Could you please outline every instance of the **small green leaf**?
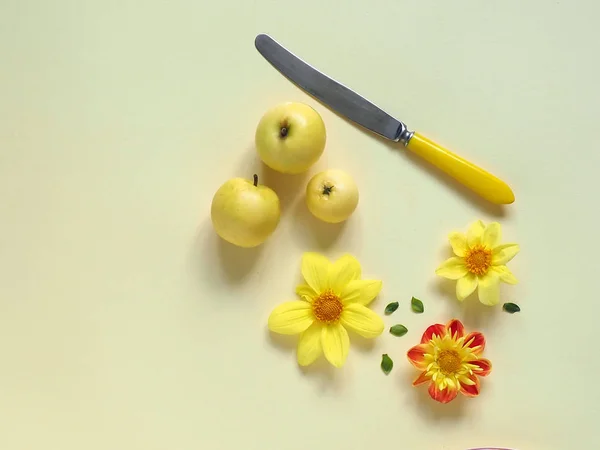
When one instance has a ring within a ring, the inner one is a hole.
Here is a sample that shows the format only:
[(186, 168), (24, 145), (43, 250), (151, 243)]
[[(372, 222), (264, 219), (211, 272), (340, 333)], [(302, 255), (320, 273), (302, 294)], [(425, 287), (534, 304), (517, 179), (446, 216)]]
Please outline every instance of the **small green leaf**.
[(520, 312), (520, 308), (517, 304), (513, 303), (505, 303), (503, 306), (503, 310), (511, 314), (518, 312)]
[(405, 326), (401, 324), (399, 324), (392, 326), (389, 331), (393, 335), (399, 337), (404, 336), (408, 331), (408, 330)]
[(423, 313), (424, 311), (424, 306), (421, 300), (418, 299), (414, 297), (412, 297), (411, 302), (411, 307), (413, 312), (418, 313)]
[(393, 362), (391, 358), (386, 354), (382, 355), (381, 367), (384, 373), (387, 375), (390, 373), (393, 367)]
[(385, 309), (385, 314), (387, 315), (391, 314), (397, 310), (399, 306), (399, 304), (398, 302), (394, 302), (388, 304)]

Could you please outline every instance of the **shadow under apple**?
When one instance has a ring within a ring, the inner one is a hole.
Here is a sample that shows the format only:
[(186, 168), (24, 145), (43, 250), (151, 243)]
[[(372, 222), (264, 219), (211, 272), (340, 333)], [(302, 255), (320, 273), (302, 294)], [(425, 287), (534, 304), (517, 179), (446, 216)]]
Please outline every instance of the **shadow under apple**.
[(239, 163), (234, 175), (251, 180), (254, 174), (258, 175), (258, 184), (266, 186), (272, 189), (277, 195), (280, 201), (282, 215), (291, 210), (295, 202), (300, 196), (304, 196), (309, 175), (309, 170), (298, 174), (287, 174), (275, 171), (266, 165), (260, 158), (254, 145), (249, 145), (244, 152), (240, 155)]
[(279, 197), (281, 207), (282, 215), (286, 214), (289, 211), (293, 210), (293, 206), (299, 199), (304, 197), (306, 188), (307, 181), (309, 174), (307, 171), (300, 174), (286, 174), (278, 172), (261, 163), (261, 174), (259, 177), (259, 183), (271, 188)]
[(347, 226), (352, 217), (346, 221), (335, 224), (326, 223), (314, 217), (307, 207), (303, 196), (294, 206), (294, 220), (293, 224), (294, 230), (294, 235), (299, 237), (304, 240), (303, 246), (309, 248), (315, 247), (320, 250), (326, 250), (332, 247), (338, 240)]
[(206, 219), (204, 223), (199, 227), (192, 252), (194, 271), (207, 280), (214, 282), (220, 279), (226, 283), (240, 284), (250, 276), (264, 248), (264, 244), (253, 248), (246, 248), (238, 247), (225, 241), (217, 235), (212, 226), (210, 219)]

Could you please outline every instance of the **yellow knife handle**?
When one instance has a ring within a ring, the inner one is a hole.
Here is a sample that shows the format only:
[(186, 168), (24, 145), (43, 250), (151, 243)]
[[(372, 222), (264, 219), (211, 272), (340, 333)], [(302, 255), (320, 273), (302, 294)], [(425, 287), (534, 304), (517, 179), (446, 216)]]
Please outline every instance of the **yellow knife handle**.
[(510, 204), (514, 202), (515, 198), (511, 188), (505, 183), (493, 175), (458, 156), (448, 150), (425, 137), (415, 132), (406, 144), (406, 148), (435, 166), (490, 202), (497, 204)]

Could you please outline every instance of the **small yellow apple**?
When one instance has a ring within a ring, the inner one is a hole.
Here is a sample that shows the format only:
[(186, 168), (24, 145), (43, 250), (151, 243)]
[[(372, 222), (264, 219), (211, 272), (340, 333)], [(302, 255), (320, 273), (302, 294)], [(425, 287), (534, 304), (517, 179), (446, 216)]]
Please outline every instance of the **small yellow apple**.
[(211, 208), (211, 220), (216, 233), (224, 240), (237, 246), (249, 248), (262, 244), (275, 230), (280, 220), (280, 202), (276, 193), (271, 189), (263, 185), (258, 185), (258, 176), (254, 174), (253, 181), (242, 178), (235, 178), (227, 181), (217, 190), (213, 198)]
[(257, 126), (255, 137), (256, 149), (263, 162), (272, 169), (282, 173), (295, 174), (305, 172), (320, 158), (324, 150), (326, 142), (326, 131), (324, 123), (318, 112), (306, 104), (295, 102), (287, 102), (276, 106), (265, 113)]
[(311, 213), (320, 220), (330, 223), (339, 223), (348, 219), (355, 210), (358, 204), (359, 198), (359, 193), (355, 182), (349, 174), (341, 170), (331, 169), (319, 173), (312, 177), (307, 186), (306, 193), (306, 204)]

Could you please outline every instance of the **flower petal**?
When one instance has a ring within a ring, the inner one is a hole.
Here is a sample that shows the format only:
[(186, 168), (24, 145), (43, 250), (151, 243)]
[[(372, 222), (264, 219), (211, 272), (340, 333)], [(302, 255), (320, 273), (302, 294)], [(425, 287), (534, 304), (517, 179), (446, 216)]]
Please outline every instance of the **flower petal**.
[(309, 302), (310, 304), (318, 294), (308, 285), (298, 285), (296, 288), (296, 292), (298, 296), (304, 300)]
[(426, 370), (429, 363), (425, 361), (425, 356), (430, 350), (430, 344), (420, 344), (411, 348), (407, 353), (407, 357), (410, 363), (416, 368), (420, 370)]
[(480, 391), (480, 383), (478, 377), (473, 374), (468, 377), (474, 384), (467, 384), (460, 380), (460, 389), (461, 393), (468, 397), (475, 397), (479, 395)]
[(284, 303), (276, 307), (272, 312), (268, 320), (268, 326), (270, 330), (276, 333), (290, 335), (297, 334), (305, 331), (314, 321), (311, 305), (305, 301), (293, 301)]
[(474, 371), (476, 375), (481, 376), (488, 376), (492, 370), (492, 366), (491, 362), (487, 359), (481, 358), (482, 359), (468, 361), (470, 362), (468, 363), (477, 366), (477, 368), (472, 370)]
[(468, 272), (467, 268), (466, 268), (464, 259), (459, 257), (451, 257), (445, 261), (436, 269), (435, 273), (439, 276), (449, 279), (454, 280), (458, 279), (466, 275)]
[(474, 354), (478, 354), (482, 352), (485, 348), (486, 343), (485, 338), (482, 333), (478, 332), (473, 332), (466, 336), (464, 342), (466, 343), (463, 345), (472, 349)]
[(458, 280), (456, 286), (456, 295), (458, 300), (462, 301), (472, 294), (478, 286), (478, 277), (470, 273), (465, 276), (459, 279)]
[(382, 281), (378, 280), (353, 280), (347, 284), (347, 285), (342, 291), (340, 295), (341, 299), (344, 304), (354, 303), (358, 303), (366, 306), (372, 302), (382, 289)]
[(432, 382), (429, 386), (429, 395), (435, 400), (441, 403), (448, 403), (456, 398), (458, 393), (458, 387), (452, 388), (448, 386), (443, 390), (439, 389), (436, 383)]
[(335, 294), (340, 295), (342, 291), (350, 281), (359, 279), (361, 275), (361, 268), (360, 264), (356, 258), (348, 254), (345, 254), (333, 263), (330, 267), (329, 276), (330, 280), (329, 287), (333, 290)]
[(302, 274), (308, 285), (316, 291), (314, 292), (321, 293), (329, 287), (328, 283), (329, 279), (329, 269), (331, 264), (327, 258), (320, 254), (312, 252), (308, 252), (303, 255), (301, 266)]
[(485, 228), (485, 226), (481, 220), (478, 220), (471, 225), (467, 233), (467, 245), (471, 248), (479, 244), (481, 244), (483, 235)]
[(505, 244), (495, 247), (492, 251), (492, 264), (496, 266), (505, 264), (512, 260), (520, 250), (520, 245), (513, 243)]
[(380, 335), (384, 329), (384, 324), (382, 318), (370, 309), (358, 303), (353, 303), (344, 306), (341, 318), (341, 324), (345, 327), (353, 331), (366, 338), (374, 338)]
[(497, 222), (493, 222), (488, 225), (485, 229), (483, 233), (482, 240), (482, 244), (488, 248), (492, 249), (496, 247), (501, 239), (501, 225)]
[(427, 372), (423, 372), (412, 382), (413, 386), (417, 386), (427, 382), (431, 380), (431, 377), (427, 375)]
[(499, 303), (500, 297), (500, 279), (498, 273), (494, 271), (488, 271), (483, 277), (479, 278), (478, 285), (478, 294), (480, 302), (485, 305), (489, 306), (493, 306)]
[(422, 336), (421, 343), (424, 344), (429, 342), (435, 334), (439, 337), (443, 337), (446, 333), (446, 327), (441, 324), (435, 324), (428, 327)]
[(349, 350), (349, 337), (347, 332), (344, 327), (339, 324), (333, 324), (322, 327), (321, 340), (324, 354), (327, 360), (334, 366), (339, 368), (343, 366), (347, 358)]
[(518, 283), (518, 281), (511, 271), (504, 265), (501, 265), (497, 266), (492, 266), (491, 269), (498, 273), (500, 280), (508, 284), (513, 284), (513, 285)]
[(465, 329), (463, 325), (459, 320), (455, 319), (453, 319), (447, 324), (446, 328), (448, 332), (453, 339), (456, 340), (464, 336), (465, 334)]
[(319, 323), (315, 322), (306, 330), (302, 334), (298, 342), (297, 351), (297, 361), (300, 366), (307, 366), (313, 363), (323, 353), (321, 341), (322, 325)]
[(454, 254), (459, 257), (464, 257), (468, 249), (466, 235), (463, 233), (457, 232), (453, 232), (449, 234), (449, 241), (452, 247)]

